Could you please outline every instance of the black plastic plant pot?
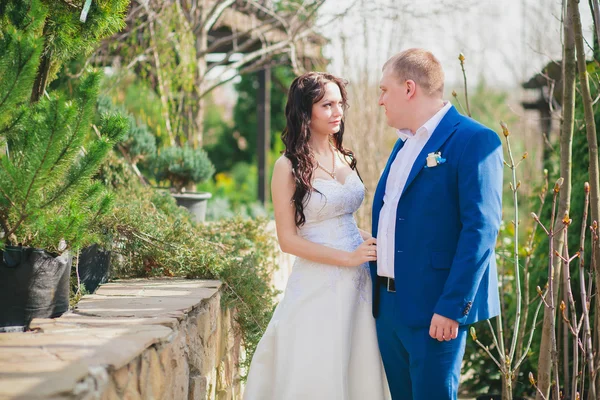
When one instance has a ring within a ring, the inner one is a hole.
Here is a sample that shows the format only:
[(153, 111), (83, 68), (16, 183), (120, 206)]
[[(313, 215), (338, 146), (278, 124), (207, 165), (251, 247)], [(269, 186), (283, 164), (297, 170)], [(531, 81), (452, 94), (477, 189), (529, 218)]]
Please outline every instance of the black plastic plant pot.
[(0, 251), (0, 332), (5, 332), (26, 329), (33, 318), (57, 318), (69, 309), (69, 286), (72, 257), (67, 252), (59, 256), (49, 253), (44, 250), (26, 247), (17, 247), (7, 246), (4, 251)]
[(94, 293), (100, 285), (107, 282), (109, 277), (110, 255), (110, 251), (105, 250), (96, 244), (83, 248), (79, 256), (79, 260), (77, 265), (81, 282), (89, 293)]

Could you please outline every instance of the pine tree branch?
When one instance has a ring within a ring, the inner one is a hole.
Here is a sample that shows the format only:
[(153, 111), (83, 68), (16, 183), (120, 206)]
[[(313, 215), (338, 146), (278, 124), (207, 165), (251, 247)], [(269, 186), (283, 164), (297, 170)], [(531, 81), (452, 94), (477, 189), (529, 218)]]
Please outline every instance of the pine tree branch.
[(32, 59), (36, 55), (36, 51), (31, 51), (28, 58), (24, 61), (21, 60), (21, 48), (19, 48), (18, 55), (17, 69), (17, 73), (10, 87), (7, 91), (3, 99), (0, 100), (0, 112), (6, 103), (7, 103), (19, 81), (21, 75), (25, 69), (25, 67)]
[[(12, 171), (10, 171), (2, 160), (0, 160), (0, 166), (6, 173), (6, 175), (11, 181), (14, 186), (14, 187), (18, 187), (18, 183), (16, 182), (12, 173)], [(9, 199), (12, 205), (16, 207), (12, 202), (13, 201)]]
[(75, 4), (67, 0), (60, 0), (63, 2), (69, 6), (70, 6), (77, 9), (81, 10), (82, 8), (82, 7)]
[(72, 133), (66, 144), (63, 147), (63, 149), (59, 155), (50, 168), (48, 175), (51, 175), (55, 168), (68, 154), (71, 151), (78, 136), (83, 123), (87, 119), (86, 115), (85, 110), (93, 100), (85, 94), (82, 102), (77, 113), (78, 117), (76, 120), (75, 126), (72, 130)]
[(19, 208), (11, 198), (4, 190), (0, 185), (0, 191), (2, 194), (7, 200), (11, 205), (13, 207), (16, 209), (20, 209)]
[(65, 185), (55, 192), (53, 196), (39, 207), (40, 209), (44, 209), (48, 207), (63, 197), (65, 197), (71, 189), (76, 187), (78, 183), (84, 179), (85, 175), (85, 171), (91, 167), (94, 163), (87, 157), (86, 157), (82, 163), (77, 168), (78, 170), (73, 174)]
[(10, 232), (10, 228), (8, 225), (8, 217), (6, 213), (5, 212), (1, 212), (0, 215), (0, 225), (1, 225), (4, 232), (4, 237), (7, 238), (9, 237), (8, 233)]
[(53, 52), (49, 45), (50, 36), (47, 31), (48, 24), (46, 24), (44, 28), (44, 36), (47, 38), (44, 44), (44, 48), (38, 68), (37, 74), (34, 82), (30, 99), (31, 103), (35, 103), (39, 101), (43, 94), (45, 90), (47, 83), (51, 66), (52, 60)]
[(57, 132), (56, 128), (58, 116), (58, 102), (52, 102), (54, 109), (53, 115), (54, 119), (51, 125), (51, 133), (44, 153), (41, 160), (32, 177), (25, 194), (22, 205), (23, 209), (27, 209), (27, 203), (33, 187), (39, 174), (43, 167), (48, 157), (50, 148), (50, 144), (54, 139), (55, 135)]
[(29, 216), (28, 214), (21, 214), (20, 218), (19, 219), (16, 223), (14, 227), (7, 233), (5, 238), (9, 240), (13, 240), (13, 241), (16, 245), (16, 237), (14, 237), (14, 234), (18, 229), (21, 225)]
[(23, 112), (19, 112), (21, 113), (17, 116), (12, 118), (12, 123), (1, 130), (0, 131), (0, 135), (4, 136), (6, 134), (14, 129), (21, 120), (21, 118), (26, 114)]

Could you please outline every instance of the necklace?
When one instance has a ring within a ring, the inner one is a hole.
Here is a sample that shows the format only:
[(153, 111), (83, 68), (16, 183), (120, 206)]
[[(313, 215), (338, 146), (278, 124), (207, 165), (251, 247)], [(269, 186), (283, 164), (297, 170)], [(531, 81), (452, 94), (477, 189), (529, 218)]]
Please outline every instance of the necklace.
[(317, 164), (318, 168), (320, 168), (326, 173), (333, 179), (335, 180), (336, 178), (335, 169), (336, 171), (335, 154), (335, 153), (332, 148), (332, 160), (333, 168), (331, 171), (327, 169), (317, 160)]

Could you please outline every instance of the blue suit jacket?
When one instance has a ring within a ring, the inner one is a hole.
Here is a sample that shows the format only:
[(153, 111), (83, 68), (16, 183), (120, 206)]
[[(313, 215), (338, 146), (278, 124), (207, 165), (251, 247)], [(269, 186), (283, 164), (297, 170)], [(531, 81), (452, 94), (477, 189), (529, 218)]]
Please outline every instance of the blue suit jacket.
[[(453, 106), (442, 119), (416, 160), (410, 172), (396, 210), (394, 262), (396, 293), (396, 319), (407, 326), (418, 327), (429, 326), (434, 312), (465, 325), (493, 317), (500, 313), (496, 263), (494, 251), (501, 218), (501, 204), (503, 161), (501, 141), (496, 133), (475, 121), (459, 114)], [(376, 237), (386, 183), (392, 162), (405, 142), (398, 139), (376, 189), (372, 213), (372, 232)], [(376, 290), (377, 262), (370, 262), (371, 276), (374, 282), (373, 299), (373, 316), (378, 317), (379, 290)], [(446, 162), (430, 168), (425, 168), (428, 153), (440, 151)]]

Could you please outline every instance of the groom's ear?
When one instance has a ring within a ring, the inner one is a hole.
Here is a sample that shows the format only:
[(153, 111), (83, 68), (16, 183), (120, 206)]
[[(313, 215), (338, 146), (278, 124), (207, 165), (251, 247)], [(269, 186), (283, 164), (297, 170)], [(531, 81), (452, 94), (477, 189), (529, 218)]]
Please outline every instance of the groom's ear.
[(410, 97), (411, 97), (415, 94), (416, 88), (416, 83), (412, 80), (407, 80), (405, 81), (405, 85), (406, 95)]

